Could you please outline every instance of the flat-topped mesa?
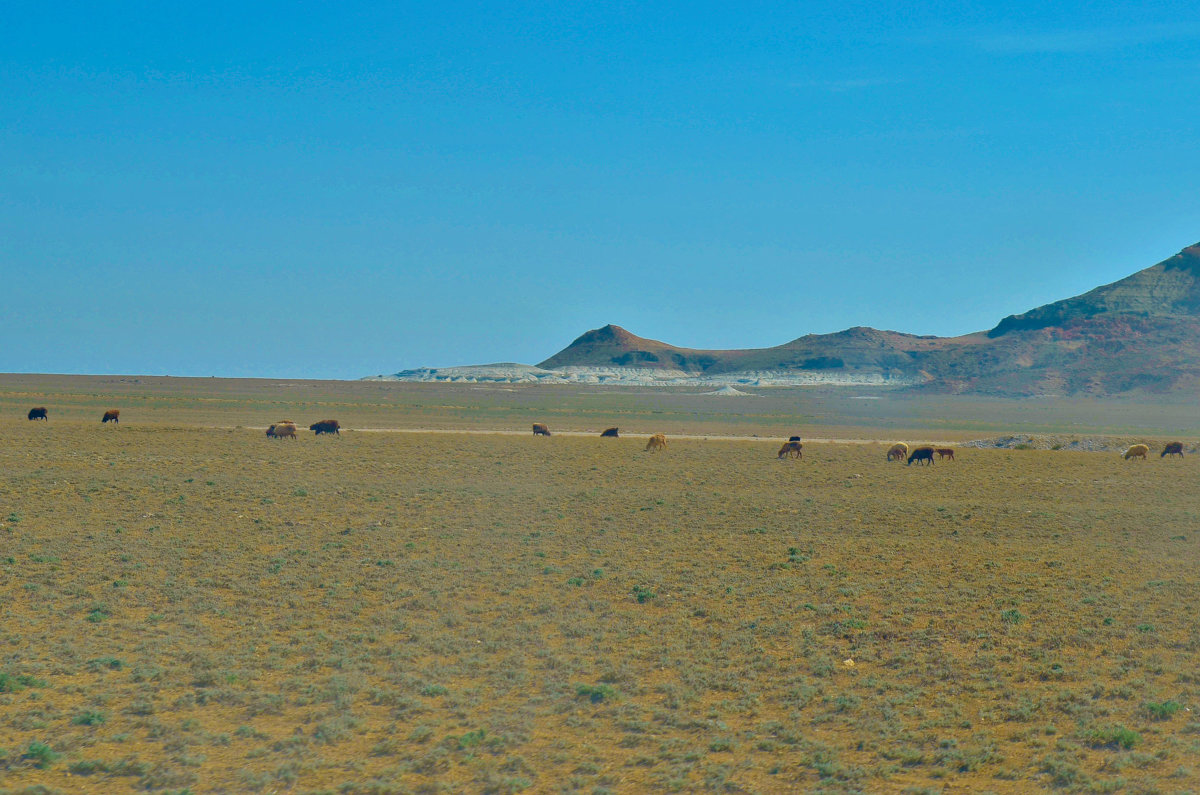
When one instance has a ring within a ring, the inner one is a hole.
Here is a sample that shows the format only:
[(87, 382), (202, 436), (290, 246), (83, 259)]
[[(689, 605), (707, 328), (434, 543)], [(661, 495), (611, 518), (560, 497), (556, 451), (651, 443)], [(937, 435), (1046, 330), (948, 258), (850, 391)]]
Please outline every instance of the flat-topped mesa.
[(988, 337), (996, 338), (1014, 331), (1040, 330), (1102, 315), (1136, 315), (1144, 318), (1190, 316), (1200, 315), (1200, 242), (1163, 261), (1110, 284), (1101, 286), (1075, 297), (1054, 302), (1017, 315), (1009, 315), (988, 333)]

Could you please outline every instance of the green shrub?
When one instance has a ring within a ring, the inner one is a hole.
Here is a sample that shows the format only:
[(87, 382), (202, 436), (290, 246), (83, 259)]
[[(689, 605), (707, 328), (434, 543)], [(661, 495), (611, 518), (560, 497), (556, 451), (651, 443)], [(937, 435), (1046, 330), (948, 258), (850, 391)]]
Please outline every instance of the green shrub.
[(1166, 720), (1171, 718), (1182, 709), (1182, 705), (1172, 700), (1164, 702), (1148, 702), (1144, 705), (1145, 709), (1154, 720)]
[(45, 768), (52, 764), (60, 758), (61, 754), (57, 753), (48, 745), (42, 742), (35, 741), (30, 743), (26, 752), (22, 755), (22, 759), (32, 762), (37, 768)]
[(1101, 727), (1093, 727), (1082, 732), (1082, 739), (1087, 745), (1097, 748), (1119, 748), (1130, 749), (1140, 742), (1141, 738), (1138, 733), (1121, 725)]
[(106, 717), (103, 712), (96, 710), (86, 710), (72, 718), (72, 723), (76, 725), (93, 726), (100, 725), (105, 722)]
[(38, 688), (45, 687), (47, 683), (43, 680), (28, 675), (11, 675), (0, 671), (0, 693), (14, 693), (29, 687)]
[(598, 703), (615, 697), (616, 692), (611, 686), (604, 684), (592, 685), (580, 684), (576, 686), (576, 697), (587, 697), (592, 703)]

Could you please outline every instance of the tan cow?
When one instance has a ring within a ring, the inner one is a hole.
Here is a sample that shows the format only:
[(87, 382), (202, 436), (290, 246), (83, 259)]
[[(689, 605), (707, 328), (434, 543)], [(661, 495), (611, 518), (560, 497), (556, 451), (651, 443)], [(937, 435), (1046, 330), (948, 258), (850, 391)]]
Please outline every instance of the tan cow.
[(538, 436), (551, 436), (551, 433), (547, 425), (540, 423), (534, 423), (532, 426), (533, 435)]
[(1136, 444), (1128, 448), (1123, 455), (1124, 459), (1128, 460), (1132, 458), (1140, 458), (1146, 461), (1149, 448), (1147, 444)]
[(660, 433), (651, 436), (648, 441), (645, 450), (654, 450), (665, 449), (667, 445), (667, 440), (664, 434)]
[(297, 427), (295, 423), (290, 421), (286, 421), (273, 424), (267, 429), (266, 434), (267, 438), (286, 438), (297, 439), (296, 431)]
[(904, 461), (908, 455), (908, 445), (905, 443), (896, 443), (890, 447), (887, 453), (887, 461)]
[(802, 458), (802, 443), (799, 441), (788, 441), (783, 444), (778, 453), (778, 458), (781, 459), (787, 457)]

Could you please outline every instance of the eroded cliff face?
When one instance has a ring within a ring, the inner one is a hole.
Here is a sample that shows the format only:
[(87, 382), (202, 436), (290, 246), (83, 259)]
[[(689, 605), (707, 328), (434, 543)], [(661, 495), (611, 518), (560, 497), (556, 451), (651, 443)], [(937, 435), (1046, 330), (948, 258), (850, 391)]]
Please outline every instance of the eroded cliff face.
[(1024, 331), (1064, 325), (1073, 320), (1090, 318), (1106, 314), (1131, 314), (1146, 317), (1183, 317), (1200, 315), (1200, 243), (1184, 249), (1168, 259), (1113, 283), (1096, 288), (1082, 295), (1049, 304), (1019, 315), (1009, 315), (987, 334), (995, 338), (1014, 331)]

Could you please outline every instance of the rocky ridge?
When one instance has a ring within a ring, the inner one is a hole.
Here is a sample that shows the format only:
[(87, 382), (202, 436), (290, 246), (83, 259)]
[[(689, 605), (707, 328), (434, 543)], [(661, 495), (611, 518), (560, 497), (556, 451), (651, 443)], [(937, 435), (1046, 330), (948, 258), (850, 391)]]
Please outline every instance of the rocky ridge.
[(379, 377), (386, 380), (557, 384), (768, 386), (840, 385), (905, 387), (944, 392), (1020, 396), (1183, 392), (1200, 388), (1200, 247), (1198, 243), (1155, 265), (1077, 296), (1004, 318), (993, 329), (946, 339), (857, 326), (834, 334), (810, 334), (771, 348), (727, 350), (690, 349), (640, 337), (614, 324), (588, 331), (536, 366), (511, 363), (447, 368), (421, 368)]

